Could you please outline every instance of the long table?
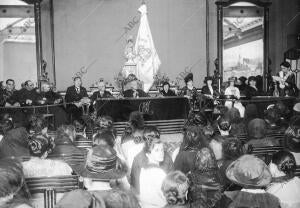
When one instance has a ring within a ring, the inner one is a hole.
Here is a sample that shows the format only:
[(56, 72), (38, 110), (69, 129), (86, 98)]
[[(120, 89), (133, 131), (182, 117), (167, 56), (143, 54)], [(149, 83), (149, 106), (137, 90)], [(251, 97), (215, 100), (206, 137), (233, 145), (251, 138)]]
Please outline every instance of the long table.
[(97, 111), (97, 115), (107, 115), (112, 117), (115, 122), (128, 121), (129, 116), (131, 112), (135, 111), (139, 111), (143, 113), (145, 120), (151, 121), (152, 120), (162, 120), (183, 119), (187, 118), (189, 110), (189, 102), (187, 98), (181, 97), (172, 97), (154, 98), (148, 97), (150, 98), (140, 98), (136, 99), (132, 98), (120, 99), (101, 99), (97, 100), (94, 106), (96, 111)]

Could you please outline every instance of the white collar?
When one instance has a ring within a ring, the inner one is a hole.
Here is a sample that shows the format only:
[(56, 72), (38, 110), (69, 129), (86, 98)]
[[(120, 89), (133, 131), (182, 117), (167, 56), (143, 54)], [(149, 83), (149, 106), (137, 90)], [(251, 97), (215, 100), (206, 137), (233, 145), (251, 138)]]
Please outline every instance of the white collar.
[(243, 189), (240, 191), (251, 193), (255, 193), (259, 194), (266, 193), (266, 191), (262, 189)]

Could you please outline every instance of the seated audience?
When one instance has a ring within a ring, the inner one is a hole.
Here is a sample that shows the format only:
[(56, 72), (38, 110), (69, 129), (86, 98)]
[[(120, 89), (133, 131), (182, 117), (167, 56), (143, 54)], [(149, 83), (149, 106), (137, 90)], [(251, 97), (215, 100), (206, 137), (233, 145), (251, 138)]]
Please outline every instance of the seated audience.
[(188, 202), (187, 198), (189, 187), (189, 181), (185, 174), (179, 171), (174, 171), (169, 173), (163, 181), (161, 189), (165, 198), (166, 198), (167, 204), (164, 208), (189, 208), (190, 206)]
[[(61, 95), (57, 93), (52, 90), (50, 85), (48, 82), (44, 82), (41, 86), (41, 91), (39, 94), (37, 102), (41, 105), (47, 104), (51, 105), (52, 104), (61, 104), (63, 101), (63, 99)], [(49, 114), (49, 113), (54, 115), (54, 124), (57, 126), (67, 123), (67, 115), (63, 107), (63, 105), (59, 106), (50, 106), (46, 108), (41, 108), (39, 109), (39, 113)]]
[(129, 191), (125, 191), (120, 189), (113, 189), (105, 191), (95, 191), (75, 190), (65, 194), (63, 198), (56, 204), (56, 208), (113, 208), (140, 208), (140, 206), (136, 196)]
[(9, 107), (13, 106), (16, 107), (20, 106), (20, 103), (17, 102), (17, 92), (15, 88), (15, 81), (12, 79), (7, 79), (6, 81), (6, 85), (4, 90), (0, 93), (0, 105), (2, 106)]
[(170, 89), (170, 85), (169, 82), (165, 81), (166, 82), (163, 82), (162, 86), (162, 90), (159, 92), (164, 96), (176, 96), (176, 95), (174, 91)]
[[(74, 136), (69, 134), (68, 133), (69, 129), (72, 129), (72, 125), (71, 127), (69, 127), (65, 125), (65, 126), (58, 128), (55, 140), (54, 139), (55, 145), (55, 146), (53, 150), (49, 153), (49, 158), (64, 160), (66, 162), (70, 165), (74, 165), (74, 163), (72, 160), (73, 155), (76, 155), (76, 159), (77, 158), (81, 156), (82, 159), (84, 159), (86, 155), (84, 151), (78, 148), (74, 145), (73, 140)], [(70, 134), (74, 134), (74, 131), (73, 133)]]
[(101, 133), (103, 131), (111, 131), (113, 134), (116, 139), (117, 133), (117, 132), (115, 128), (114, 129), (113, 120), (110, 116), (100, 116), (102, 117), (98, 116), (94, 124), (94, 129), (96, 133)]
[(187, 97), (189, 99), (196, 100), (197, 94), (197, 89), (194, 87), (193, 82), (193, 75), (194, 74), (190, 73), (186, 75), (184, 79), (185, 85), (181, 90), (179, 94), (181, 96)]
[(249, 122), (247, 130), (248, 134), (248, 140), (247, 145), (251, 145), (253, 147), (275, 146), (279, 145), (279, 140), (274, 138), (268, 137), (267, 136), (267, 128), (266, 123), (264, 120), (260, 119), (256, 118), (258, 119), (253, 119), (253, 120)]
[(28, 120), (29, 124), (28, 126), (28, 130), (30, 134), (40, 134), (47, 135), (48, 129), (48, 124), (47, 120), (42, 116), (44, 115), (38, 114), (33, 114), (29, 116)]
[(294, 156), (290, 152), (284, 151), (280, 151), (276, 153), (272, 156), (271, 162), (269, 165), (270, 171), (272, 175), (273, 179), (271, 184), (267, 187), (267, 192), (279, 198), (280, 202), (281, 208), (295, 208), (300, 207), (300, 181), (299, 177), (294, 177), (294, 172), (296, 168), (296, 162)]
[(250, 121), (256, 118), (259, 118), (259, 116), (257, 108), (255, 104), (248, 104), (247, 106), (246, 104), (245, 111), (244, 122), (246, 126), (247, 126)]
[(114, 148), (115, 142), (115, 138), (112, 132), (110, 131), (103, 131), (100, 133), (98, 133), (93, 136), (93, 146), (102, 145), (107, 145), (111, 147), (112, 148)]
[(228, 204), (230, 201), (226, 196), (221, 193), (223, 188), (221, 184), (221, 179), (219, 175), (218, 169), (217, 162), (212, 151), (208, 148), (203, 148), (198, 151), (196, 156), (195, 163), (195, 167), (188, 175), (190, 183), (189, 198), (191, 203), (191, 207), (214, 207), (219, 208), (228, 207)]
[(213, 138), (219, 137), (223, 139), (225, 139), (230, 136), (231, 127), (231, 123), (229, 118), (225, 116), (222, 117), (217, 120), (217, 127), (220, 134), (219, 135), (215, 135)]
[(296, 162), (297, 165), (300, 165), (300, 136), (299, 132), (300, 126), (300, 120), (297, 120), (297, 122), (295, 122), (289, 126), (285, 133), (285, 137), (283, 142), (284, 147), (294, 155)]
[(134, 98), (145, 97), (149, 97), (148, 94), (141, 89), (138, 88), (138, 81), (137, 77), (133, 74), (129, 74), (127, 78), (125, 80), (125, 85), (126, 85), (128, 89), (123, 92), (123, 96), (127, 98)]
[(255, 96), (260, 96), (262, 94), (258, 89), (256, 83), (257, 82), (256, 77), (252, 76), (251, 75), (248, 79), (248, 86), (246, 88), (246, 98), (249, 99), (250, 99)]
[(244, 188), (240, 191), (236, 191), (224, 193), (231, 198), (232, 202), (229, 206), (231, 208), (251, 208), (255, 207), (264, 208), (279, 208), (280, 204), (279, 199), (275, 196), (271, 194), (266, 192), (263, 188), (268, 186), (272, 180), (272, 176), (268, 167), (263, 161), (255, 156), (251, 155), (243, 155), (229, 165), (226, 171), (226, 175), (229, 180), (234, 183)]
[(220, 168), (219, 172), (222, 179), (222, 183), (224, 187), (224, 189), (226, 188), (235, 189), (240, 187), (234, 187), (232, 183), (227, 179), (226, 174), (226, 170), (229, 165), (230, 164), (244, 154), (246, 151), (244, 148), (243, 143), (238, 138), (234, 137), (229, 137), (231, 138), (227, 138), (223, 143), (222, 141), (222, 158), (218, 164), (219, 168)]
[(232, 78), (229, 78), (229, 85), (226, 89), (224, 94), (226, 95), (224, 96), (233, 96), (233, 98), (237, 99), (233, 104), (233, 101), (225, 101), (225, 106), (230, 109), (230, 108), (234, 107), (238, 109), (242, 118), (244, 117), (245, 108), (240, 101), (238, 101), (240, 98), (240, 92), (238, 88), (234, 86), (235, 82), (235, 78), (234, 77), (230, 77)]
[(39, 95), (38, 94), (37, 90), (34, 86), (34, 84), (31, 80), (27, 80), (24, 84), (24, 88), (21, 89), (17, 94), (17, 102), (21, 104), (21, 106), (29, 106), (37, 104), (37, 100)]
[(143, 149), (144, 145), (144, 138), (143, 140), (144, 132), (144, 120), (143, 116), (140, 112), (136, 111), (135, 111), (130, 114), (128, 125), (129, 123), (129, 128), (125, 129), (124, 135), (122, 136), (121, 141), (120, 151), (124, 158), (127, 163), (129, 170), (131, 170), (132, 163), (134, 159), (135, 156)]
[(109, 190), (115, 188), (129, 189), (129, 184), (127, 179), (126, 174), (128, 170), (127, 166), (118, 158), (115, 150), (109, 146), (105, 145), (99, 145), (94, 147), (88, 152), (87, 157), (85, 162), (77, 166), (73, 167), (74, 171), (83, 178), (84, 187), (89, 191), (104, 190)]
[(241, 119), (240, 112), (234, 107), (230, 109), (229, 109), (225, 116), (227, 116), (231, 124), (231, 128), (230, 133), (232, 135), (238, 135), (245, 134), (246, 132), (246, 127), (244, 123), (242, 117)]
[(242, 76), (238, 78), (236, 83), (235, 85), (239, 90), (241, 95), (245, 95), (246, 93), (247, 83), (246, 85), (247, 78), (243, 76)]
[[(25, 189), (24, 182), (24, 178), (22, 166), (19, 162), (13, 159), (1, 159), (0, 162), (0, 207), (3, 208), (29, 208), (33, 207), (30, 204), (29, 199), (28, 201), (29, 194), (28, 190)], [(25, 190), (26, 193), (22, 192)]]
[(25, 178), (36, 177), (47, 177), (65, 175), (71, 175), (73, 171), (71, 167), (67, 163), (58, 160), (46, 159), (49, 153), (52, 152), (55, 146), (53, 139), (44, 135), (40, 134), (33, 134), (29, 139), (28, 145), (31, 156), (30, 160), (23, 163), (24, 174)]
[(78, 189), (67, 193), (61, 198), (55, 206), (57, 208), (106, 208), (105, 203), (103, 198), (98, 196), (96, 198), (91, 192), (84, 190)]
[(0, 127), (2, 132), (3, 132), (3, 137), (0, 142), (0, 158), (11, 157), (28, 157), (30, 154), (28, 148), (28, 136), (29, 136), (25, 128), (23, 127), (19, 127), (11, 129), (13, 125), (10, 120), (4, 119), (0, 121), (1, 125)]
[(179, 152), (174, 162), (174, 169), (183, 172), (184, 174), (188, 174), (187, 173), (195, 168), (195, 163), (194, 163), (196, 156), (197, 152), (202, 148), (208, 146), (208, 142), (206, 137), (199, 127), (195, 126), (190, 126), (184, 131), (184, 135), (182, 144), (181, 144)]
[[(143, 188), (150, 188), (148, 187), (144, 187), (148, 181), (143, 181), (147, 179), (150, 183), (149, 186), (151, 184), (151, 180), (146, 178), (142, 178), (141, 173), (143, 169), (145, 175), (149, 174), (153, 171), (154, 176), (157, 172), (158, 177), (165, 175), (170, 172), (173, 168), (173, 163), (171, 158), (168, 154), (164, 149), (164, 145), (158, 136), (152, 136), (146, 139), (144, 147), (142, 151), (138, 154), (136, 156), (133, 161), (131, 171), (130, 177), (130, 181), (131, 186), (136, 193), (140, 195), (140, 190)], [(163, 178), (159, 178), (156, 179), (162, 182)], [(151, 167), (155, 168), (150, 170)], [(147, 173), (148, 168), (149, 172)], [(160, 191), (160, 186), (159, 189)]]
[(113, 95), (108, 91), (104, 89), (106, 89), (105, 82), (102, 80), (98, 82), (97, 83), (98, 90), (94, 92), (90, 98), (92, 104), (94, 104), (95, 101), (102, 98), (113, 98)]
[(67, 111), (73, 118), (73, 120), (78, 119), (80, 119), (82, 115), (82, 106), (85, 102), (85, 98), (88, 98), (88, 96), (87, 92), (85, 88), (81, 86), (82, 84), (82, 82), (81, 77), (74, 77), (73, 82), (74, 80), (74, 85), (67, 88), (67, 89), (65, 97), (65, 101), (67, 104)]
[(270, 105), (265, 112), (264, 121), (265, 119), (266, 124), (266, 128), (268, 133), (276, 132), (277, 133), (284, 133), (285, 129), (285, 127), (279, 125), (280, 123), (280, 114), (278, 110), (276, 109), (274, 105)]

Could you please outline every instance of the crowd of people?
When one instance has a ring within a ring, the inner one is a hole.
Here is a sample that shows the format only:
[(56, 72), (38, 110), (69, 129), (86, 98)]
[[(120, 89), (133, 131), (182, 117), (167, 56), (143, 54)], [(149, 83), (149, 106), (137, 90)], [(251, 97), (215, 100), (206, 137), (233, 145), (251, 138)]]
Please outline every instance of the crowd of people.
[[(137, 111), (131, 112), (127, 126), (121, 135), (117, 135), (113, 120), (108, 116), (98, 117), (93, 124), (92, 147), (87, 150), (76, 146), (74, 141), (87, 140), (84, 130), (86, 124), (76, 121), (71, 125), (63, 124), (56, 130), (55, 135), (49, 133), (47, 121), (41, 114), (31, 114), (27, 119), (27, 125), (20, 125), (7, 113), (0, 116), (0, 207), (20, 208), (35, 207), (44, 207), (44, 195), (37, 193), (30, 193), (26, 184), (28, 178), (78, 175), (84, 187), (65, 193), (56, 193), (57, 208), (79, 207), (125, 207), (160, 208), (164, 207), (209, 208), (231, 207), (236, 208), (244, 207), (275, 208), (294, 208), (299, 207), (300, 179), (294, 175), (296, 168), (300, 163), (300, 111), (299, 104), (295, 105), (293, 112), (288, 112), (283, 103), (279, 102), (268, 107), (263, 117), (259, 115), (256, 107), (253, 103), (246, 106), (243, 119), (238, 109), (234, 107), (228, 108), (224, 105), (219, 106), (219, 112), (213, 121), (209, 120), (203, 112), (195, 112), (191, 111), (184, 126), (183, 137), (180, 145), (171, 150), (167, 148), (167, 143), (163, 140), (158, 127), (145, 125), (143, 114)], [(251, 153), (252, 148), (277, 146), (281, 144), (284, 148), (268, 157), (264, 155), (259, 157)], [(76, 164), (67, 160), (75, 154), (84, 159)], [(274, 133), (283, 134), (283, 138), (271, 137)], [(242, 140), (238, 135), (246, 135), (246, 139)]]
[[(26, 81), (20, 90), (16, 90), (14, 80), (8, 79), (0, 92), (1, 115), (0, 120), (0, 207), (15, 208), (26, 208), (30, 207), (41, 208), (45, 206), (43, 193), (31, 193), (26, 183), (29, 178), (77, 175), (82, 183), (81, 188), (65, 193), (56, 193), (56, 208), (82, 207), (97, 208), (103, 207), (116, 208), (164, 208), (219, 208), (223, 207), (236, 208), (248, 207), (269, 208), (300, 208), (300, 180), (295, 174), (296, 169), (300, 164), (300, 103), (295, 104), (293, 112), (280, 101), (267, 107), (264, 111), (264, 115), (260, 115), (256, 105), (252, 104), (243, 105), (239, 99), (243, 95), (249, 99), (254, 96), (263, 95), (260, 77), (249, 77), (246, 85), (247, 78), (230, 78), (222, 93), (225, 98), (225, 103), (217, 103), (217, 98), (221, 95), (214, 85), (212, 76), (205, 78), (201, 96), (206, 98), (205, 108), (215, 108), (216, 111), (210, 119), (203, 109), (191, 109), (184, 125), (180, 145), (168, 149), (168, 141), (163, 140), (158, 127), (145, 125), (143, 113), (136, 111), (131, 112), (127, 125), (122, 134), (117, 134), (112, 117), (102, 115), (90, 120), (82, 120), (83, 106), (93, 105), (98, 99), (114, 97), (106, 88), (103, 81), (98, 82), (98, 90), (89, 97), (80, 77), (75, 77), (73, 86), (67, 89), (65, 99), (59, 94), (51, 90), (49, 83), (42, 83), (40, 90), (36, 89), (32, 81)], [(168, 82), (163, 83), (159, 96), (186, 96), (191, 102), (198, 101), (199, 94), (193, 83), (193, 74), (189, 73), (184, 80), (186, 85), (178, 92), (171, 90)], [(140, 98), (149, 96), (138, 85), (138, 81), (135, 75), (130, 74), (126, 80), (127, 86), (121, 94), (124, 97)], [(283, 62), (282, 69), (283, 83), (277, 83), (280, 95), (295, 95), (291, 74), (285, 69), (289, 66)], [(284, 147), (270, 155), (263, 154), (258, 157), (252, 151), (256, 148), (270, 148), (279, 146)], [(48, 112), (55, 114), (55, 132), (50, 134)], [(92, 147), (86, 149), (77, 147), (75, 142), (92, 140)], [(48, 104), (47, 108), (34, 109), (27, 106), (42, 105)], [(71, 159), (74, 155), (81, 160), (74, 163)], [(87, 129), (92, 132), (92, 137), (87, 137)], [(273, 137), (278, 133), (283, 137)], [(242, 134), (245, 138), (241, 139)]]

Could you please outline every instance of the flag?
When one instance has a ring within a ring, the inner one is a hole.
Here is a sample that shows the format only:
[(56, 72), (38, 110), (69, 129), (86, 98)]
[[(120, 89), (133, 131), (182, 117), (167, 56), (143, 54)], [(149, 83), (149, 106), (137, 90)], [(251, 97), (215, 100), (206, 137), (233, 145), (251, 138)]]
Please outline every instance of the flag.
[(141, 14), (140, 24), (137, 37), (136, 39), (135, 48), (135, 52), (137, 56), (136, 58), (137, 70), (137, 76), (144, 84), (144, 92), (148, 92), (152, 85), (154, 80), (154, 76), (155, 76), (161, 64), (161, 62), (156, 51), (153, 41), (152, 36), (149, 25), (147, 15), (147, 8), (145, 4), (143, 4), (138, 10)]

